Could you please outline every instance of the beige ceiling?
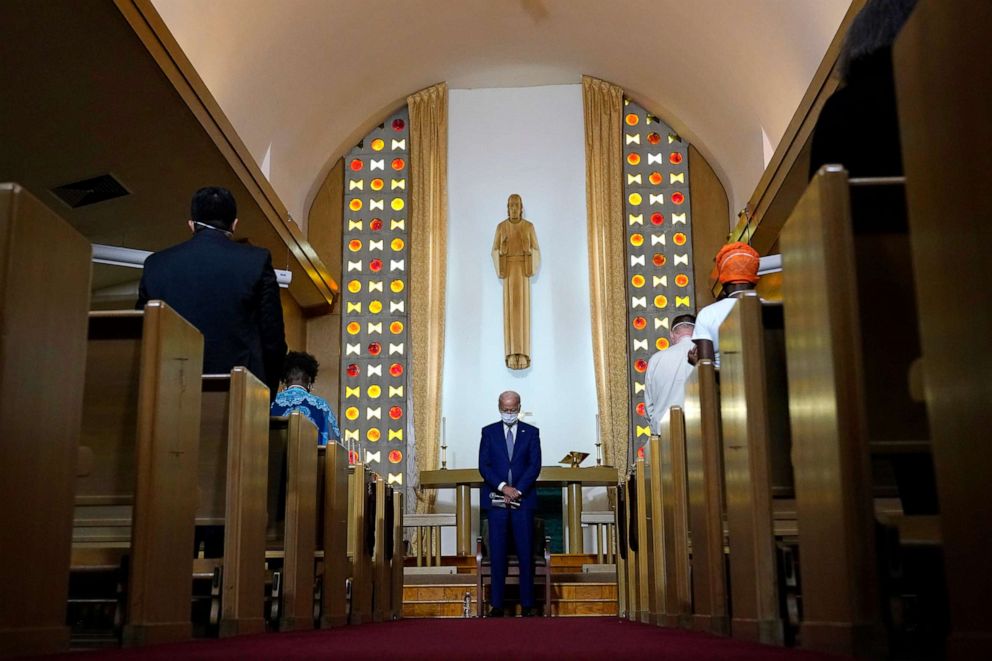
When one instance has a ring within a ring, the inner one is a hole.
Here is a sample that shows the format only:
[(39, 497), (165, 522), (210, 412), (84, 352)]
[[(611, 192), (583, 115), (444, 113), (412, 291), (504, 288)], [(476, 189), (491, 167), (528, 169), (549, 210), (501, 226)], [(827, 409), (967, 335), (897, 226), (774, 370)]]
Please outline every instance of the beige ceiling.
[(780, 139), (842, 19), (851, 0), (209, 0), (154, 0), (155, 6), (259, 164), (268, 156), (270, 181), (294, 218), (301, 222), (329, 166), (408, 94), (442, 80), (454, 89), (577, 83), (585, 73), (614, 82), (663, 118), (699, 148), (720, 175), (734, 210), (744, 206), (765, 166), (762, 129), (774, 147)]

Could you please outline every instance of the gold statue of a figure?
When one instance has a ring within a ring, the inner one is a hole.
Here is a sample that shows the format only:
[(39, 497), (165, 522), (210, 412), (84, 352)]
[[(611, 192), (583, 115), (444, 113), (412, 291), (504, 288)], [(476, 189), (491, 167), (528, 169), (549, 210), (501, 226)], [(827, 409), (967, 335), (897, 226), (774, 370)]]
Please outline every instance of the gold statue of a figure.
[(497, 227), (492, 249), (492, 257), (498, 277), (504, 280), (503, 296), (504, 310), (504, 338), (506, 366), (511, 369), (527, 369), (530, 365), (530, 285), (529, 278), (536, 274), (540, 264), (540, 251), (533, 224), (522, 217), (522, 198), (516, 194), (511, 194), (507, 201), (508, 218), (502, 221)]

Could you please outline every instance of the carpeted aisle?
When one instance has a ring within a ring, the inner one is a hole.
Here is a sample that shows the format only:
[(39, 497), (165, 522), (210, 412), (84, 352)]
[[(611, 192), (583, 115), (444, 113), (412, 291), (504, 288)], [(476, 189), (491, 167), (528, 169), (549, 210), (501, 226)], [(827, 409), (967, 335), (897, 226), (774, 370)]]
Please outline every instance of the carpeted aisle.
[(694, 661), (813, 661), (839, 658), (805, 651), (764, 646), (675, 629), (665, 629), (603, 617), (591, 618), (519, 619), (414, 619), (321, 631), (265, 634), (123, 650), (106, 650), (70, 654), (73, 659), (149, 660), (198, 659), (305, 659), (324, 658), (385, 660), (390, 659), (413, 659), (434, 661), (452, 659), (515, 661), (577, 659), (651, 659), (661, 661), (688, 659)]

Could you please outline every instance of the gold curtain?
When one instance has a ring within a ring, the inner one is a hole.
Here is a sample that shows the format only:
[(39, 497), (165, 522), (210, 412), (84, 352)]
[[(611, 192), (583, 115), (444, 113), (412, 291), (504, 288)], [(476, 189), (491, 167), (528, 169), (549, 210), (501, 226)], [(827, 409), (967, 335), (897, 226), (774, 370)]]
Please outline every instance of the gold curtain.
[(622, 178), (622, 130), (623, 92), (621, 88), (601, 80), (583, 76), (583, 95), (585, 134), (589, 262), (593, 355), (604, 462), (616, 466), (624, 475), (627, 471), (629, 434), (629, 392), (627, 359), (624, 228)]
[[(438, 469), (440, 415), (444, 338), (447, 189), (447, 84), (440, 83), (408, 97), (410, 120), (411, 223), (410, 278), (411, 368), (416, 476), (408, 476), (413, 484), (419, 484), (420, 471)], [(436, 490), (424, 494), (417, 491), (416, 512), (431, 512), (436, 498)]]

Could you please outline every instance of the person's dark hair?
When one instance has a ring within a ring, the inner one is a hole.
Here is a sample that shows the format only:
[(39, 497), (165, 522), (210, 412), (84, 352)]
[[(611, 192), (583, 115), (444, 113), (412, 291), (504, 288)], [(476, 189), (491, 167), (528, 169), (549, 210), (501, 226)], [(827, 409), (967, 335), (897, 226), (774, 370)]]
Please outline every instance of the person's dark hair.
[(191, 204), (191, 218), (194, 222), (208, 225), (223, 230), (230, 230), (233, 223), (237, 216), (237, 208), (235, 199), (229, 190), (221, 187), (205, 187), (198, 190), (193, 196)]
[(282, 378), (283, 382), (296, 381), (305, 381), (312, 384), (316, 379), (320, 365), (313, 355), (303, 352), (289, 351), (285, 358)]
[(891, 48), (900, 30), (914, 9), (918, 0), (869, 0), (853, 20), (846, 36), (840, 57), (839, 70), (845, 80), (849, 75), (852, 63), (882, 50)]
[(687, 322), (692, 324), (696, 324), (696, 319), (695, 315), (689, 314), (684, 314), (676, 316), (671, 323), (671, 327), (673, 328), (678, 324)]

